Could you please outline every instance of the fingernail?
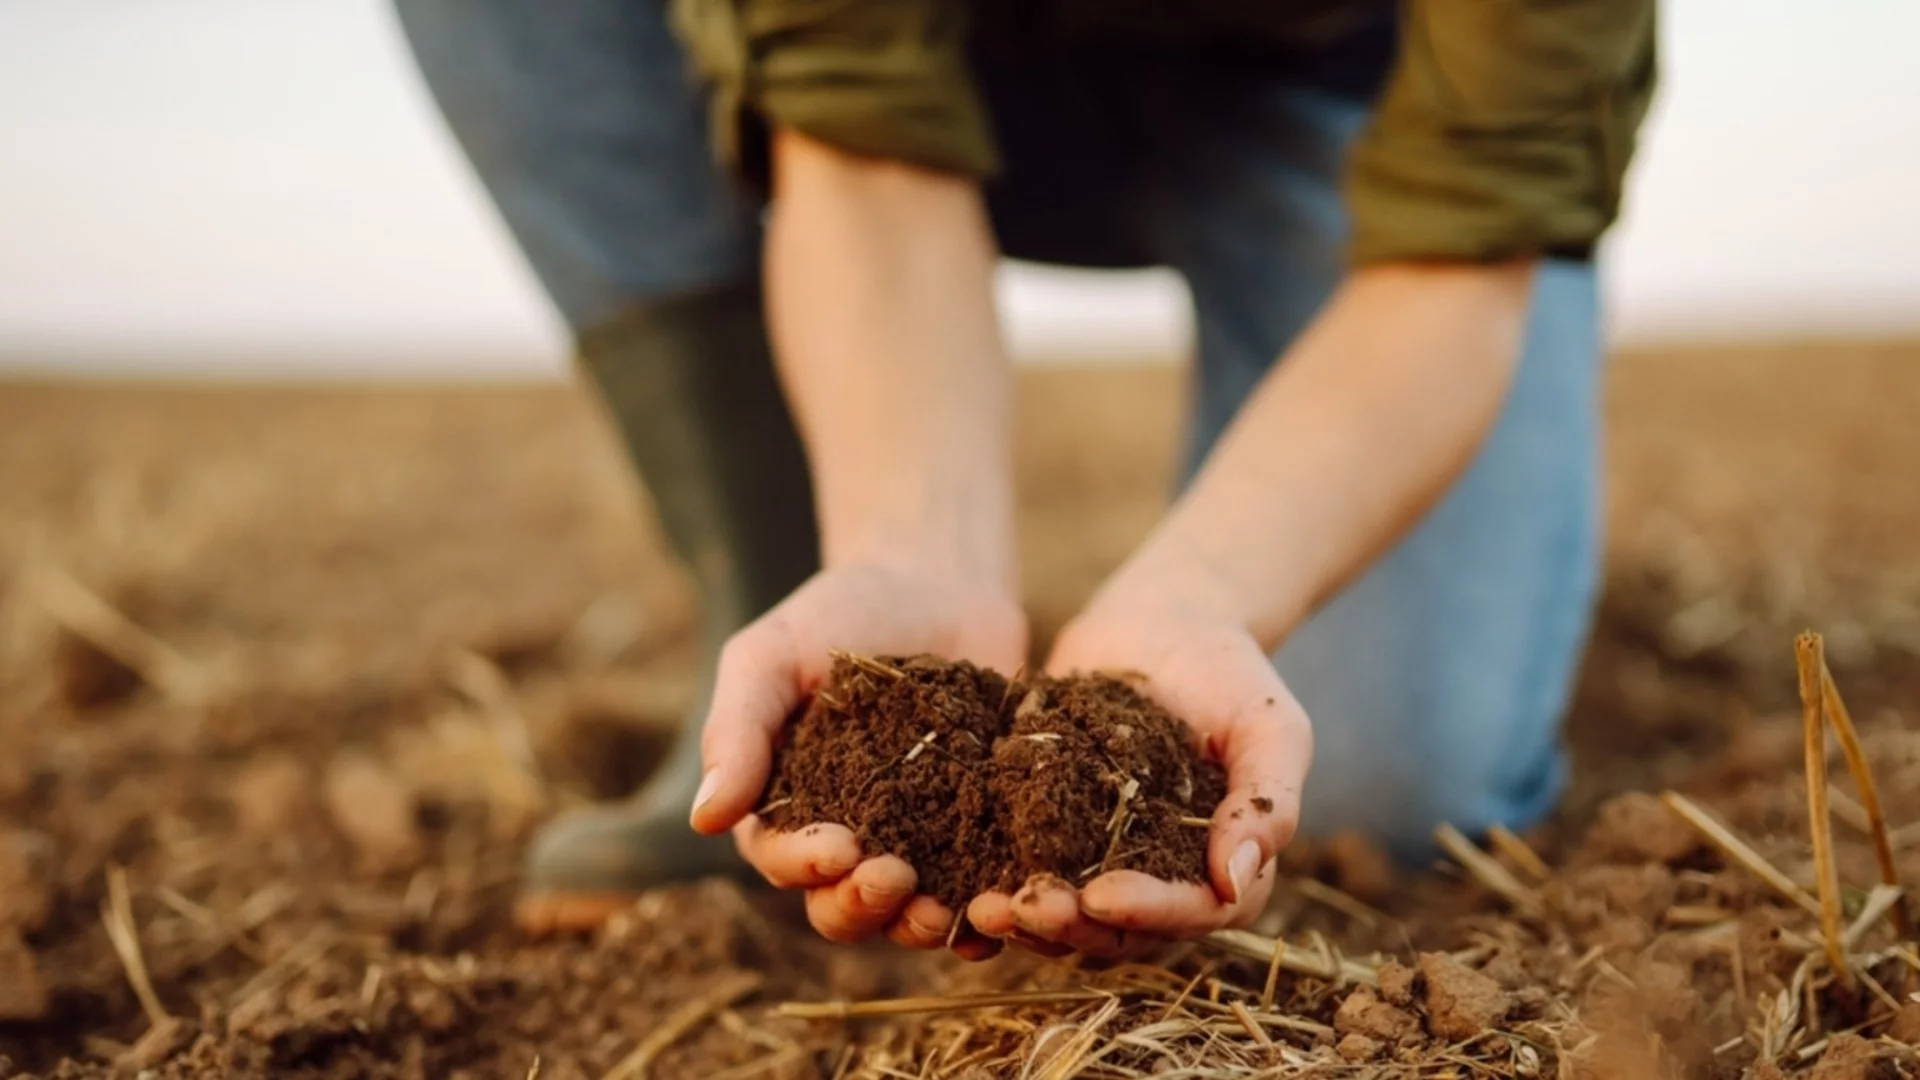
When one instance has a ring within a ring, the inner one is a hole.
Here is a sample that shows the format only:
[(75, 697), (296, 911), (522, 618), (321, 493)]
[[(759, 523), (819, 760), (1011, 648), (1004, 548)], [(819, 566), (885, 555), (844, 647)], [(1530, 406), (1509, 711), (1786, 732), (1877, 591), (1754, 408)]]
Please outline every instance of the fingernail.
[(831, 857), (823, 857), (812, 861), (813, 870), (819, 876), (837, 881), (852, 873), (859, 865), (861, 858), (857, 853), (849, 862)]
[(705, 773), (696, 793), (691, 812), (696, 815), (704, 805), (711, 800), (715, 793), (719, 782), (719, 775), (716, 768)]
[(1238, 903), (1257, 872), (1260, 861), (1260, 850), (1256, 841), (1246, 840), (1237, 847), (1230, 858), (1228, 870), (1231, 885), (1233, 889), (1232, 902)]
[(887, 889), (865, 885), (858, 885), (857, 891), (863, 905), (870, 909), (879, 910), (890, 909), (911, 893), (906, 891)]

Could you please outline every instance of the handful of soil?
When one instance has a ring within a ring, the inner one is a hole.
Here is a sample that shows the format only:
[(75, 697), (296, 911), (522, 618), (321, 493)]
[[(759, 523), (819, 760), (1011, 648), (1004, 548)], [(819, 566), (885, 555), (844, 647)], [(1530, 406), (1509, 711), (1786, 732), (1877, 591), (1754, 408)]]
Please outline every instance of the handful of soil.
[(1109, 869), (1135, 869), (1165, 880), (1206, 881), (1207, 822), (1226, 792), (1224, 770), (1200, 758), (1187, 725), (1119, 680), (1097, 675), (1013, 681), (971, 664), (927, 656), (875, 658), (840, 656), (828, 681), (787, 731), (760, 816), (774, 829), (793, 830), (824, 821), (849, 826), (868, 855), (895, 854), (916, 868), (920, 889), (957, 911), (982, 891), (1015, 892), (1032, 874), (1052, 874), (1076, 886)]

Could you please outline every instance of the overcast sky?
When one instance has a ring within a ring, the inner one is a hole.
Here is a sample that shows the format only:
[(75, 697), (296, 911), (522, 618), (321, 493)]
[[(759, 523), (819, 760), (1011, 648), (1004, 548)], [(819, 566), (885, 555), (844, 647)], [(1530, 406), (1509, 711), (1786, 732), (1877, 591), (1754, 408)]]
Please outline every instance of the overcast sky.
[[(102, 361), (151, 367), (311, 363), (375, 370), (558, 370), (562, 349), (557, 327), (427, 107), (385, 6), (372, 0), (0, 0), (0, 364)], [(1667, 86), (1631, 190), (1629, 217), (1607, 250), (1615, 334), (1626, 340), (1920, 332), (1920, 66), (1911, 59), (1920, 24), (1916, 0), (1833, 0), (1820, 6), (1751, 0), (1669, 0), (1665, 11)], [(1016, 268), (1001, 290), (1015, 347), (1026, 356), (1175, 353), (1188, 326), (1182, 293), (1167, 275), (1092, 277)]]

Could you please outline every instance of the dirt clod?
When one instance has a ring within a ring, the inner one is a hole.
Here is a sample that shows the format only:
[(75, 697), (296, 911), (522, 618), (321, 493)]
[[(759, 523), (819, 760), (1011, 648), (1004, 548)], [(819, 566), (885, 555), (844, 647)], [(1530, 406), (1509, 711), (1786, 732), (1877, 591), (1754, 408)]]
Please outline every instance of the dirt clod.
[(1504, 1018), (1511, 1006), (1511, 998), (1494, 980), (1445, 954), (1425, 953), (1419, 957), (1418, 968), (1424, 980), (1428, 1031), (1436, 1037), (1448, 1040), (1463, 1040), (1477, 1036)]
[(1920, 1047), (1920, 1003), (1908, 1003), (1897, 1012), (1889, 1023), (1886, 1034), (1889, 1038), (1909, 1046)]
[(1654, 924), (1675, 901), (1676, 881), (1672, 872), (1660, 862), (1645, 862), (1636, 864), (1606, 864), (1583, 867), (1569, 872), (1549, 886), (1549, 902), (1574, 925), (1589, 928), (1601, 926), (1612, 920), (1625, 920), (1615, 928), (1616, 936), (1635, 937), (1634, 924)]
[(1809, 1075), (1809, 1080), (1894, 1080), (1900, 1073), (1886, 1053), (1872, 1042), (1853, 1034), (1840, 1034), (1832, 1037)]
[(34, 956), (15, 930), (0, 928), (0, 1022), (37, 1020), (45, 1016), (50, 1003)]
[(1698, 834), (1654, 796), (1644, 792), (1628, 792), (1611, 799), (1602, 806), (1597, 820), (1586, 834), (1584, 847), (1593, 857), (1607, 861), (1675, 863), (1698, 851), (1702, 844)]
[(1646, 960), (1632, 969), (1631, 976), (1647, 1015), (1660, 1030), (1677, 1033), (1690, 1030), (1697, 1019), (1701, 1008), (1701, 1002), (1690, 971), (1678, 964), (1657, 960)]
[(1343, 1035), (1357, 1034), (1391, 1045), (1420, 1033), (1420, 1023), (1417, 1017), (1383, 1000), (1372, 988), (1363, 986), (1351, 992), (1334, 1016), (1335, 1031)]
[(1380, 1042), (1361, 1034), (1354, 1033), (1343, 1036), (1337, 1043), (1335, 1048), (1340, 1057), (1351, 1063), (1359, 1063), (1372, 1060), (1378, 1056), (1383, 1048)]
[(1014, 682), (970, 664), (924, 657), (840, 658), (828, 682), (792, 728), (777, 757), (765, 814), (772, 827), (792, 830), (823, 821), (852, 827), (866, 851), (897, 854), (916, 867), (922, 889), (957, 909), (982, 891), (1015, 891), (1030, 878), (1048, 874), (1074, 885), (1107, 870), (1134, 869), (1168, 880), (1205, 880), (1207, 831), (1182, 819), (1209, 818), (1224, 794), (1224, 772), (1199, 758), (1184, 724), (1119, 680), (1099, 676)]
[[(235, 778), (229, 793), (238, 824), (242, 830), (255, 837), (270, 837), (281, 834), (311, 805), (313, 783), (307, 766), (289, 753), (265, 754), (245, 764)], [(350, 785), (361, 782), (349, 777), (346, 782)]]
[(25, 829), (0, 829), (0, 930), (34, 931), (47, 919), (52, 901), (50, 878), (54, 849), (51, 841), (42, 833)]
[(363, 863), (374, 870), (404, 868), (418, 860), (422, 848), (416, 820), (414, 793), (398, 775), (374, 759), (359, 753), (346, 753), (335, 759), (328, 771), (325, 791), (327, 806), (337, 826), (357, 850)]
[(1410, 1007), (1414, 1002), (1418, 973), (1413, 969), (1394, 961), (1387, 961), (1380, 966), (1377, 975), (1379, 993), (1382, 998), (1395, 1006)]

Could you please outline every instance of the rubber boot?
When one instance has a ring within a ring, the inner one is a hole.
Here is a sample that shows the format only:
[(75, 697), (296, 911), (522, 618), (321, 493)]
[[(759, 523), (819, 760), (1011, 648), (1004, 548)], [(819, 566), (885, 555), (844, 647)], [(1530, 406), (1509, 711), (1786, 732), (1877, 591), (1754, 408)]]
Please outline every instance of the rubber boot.
[[(654, 501), (664, 532), (696, 583), (704, 636), (703, 687), (710, 687), (719, 646), (733, 633), (792, 592), (817, 568), (818, 556), (810, 486), (802, 449), (774, 372), (758, 287), (742, 285), (650, 302), (580, 338), (580, 356)], [(639, 792), (621, 804), (586, 808), (555, 819), (536, 837), (528, 856), (518, 913), (522, 927), (538, 932), (592, 928), (645, 888), (715, 874), (747, 872), (729, 837), (700, 837), (686, 821), (701, 776), (700, 733), (706, 706), (704, 693), (666, 758)]]

